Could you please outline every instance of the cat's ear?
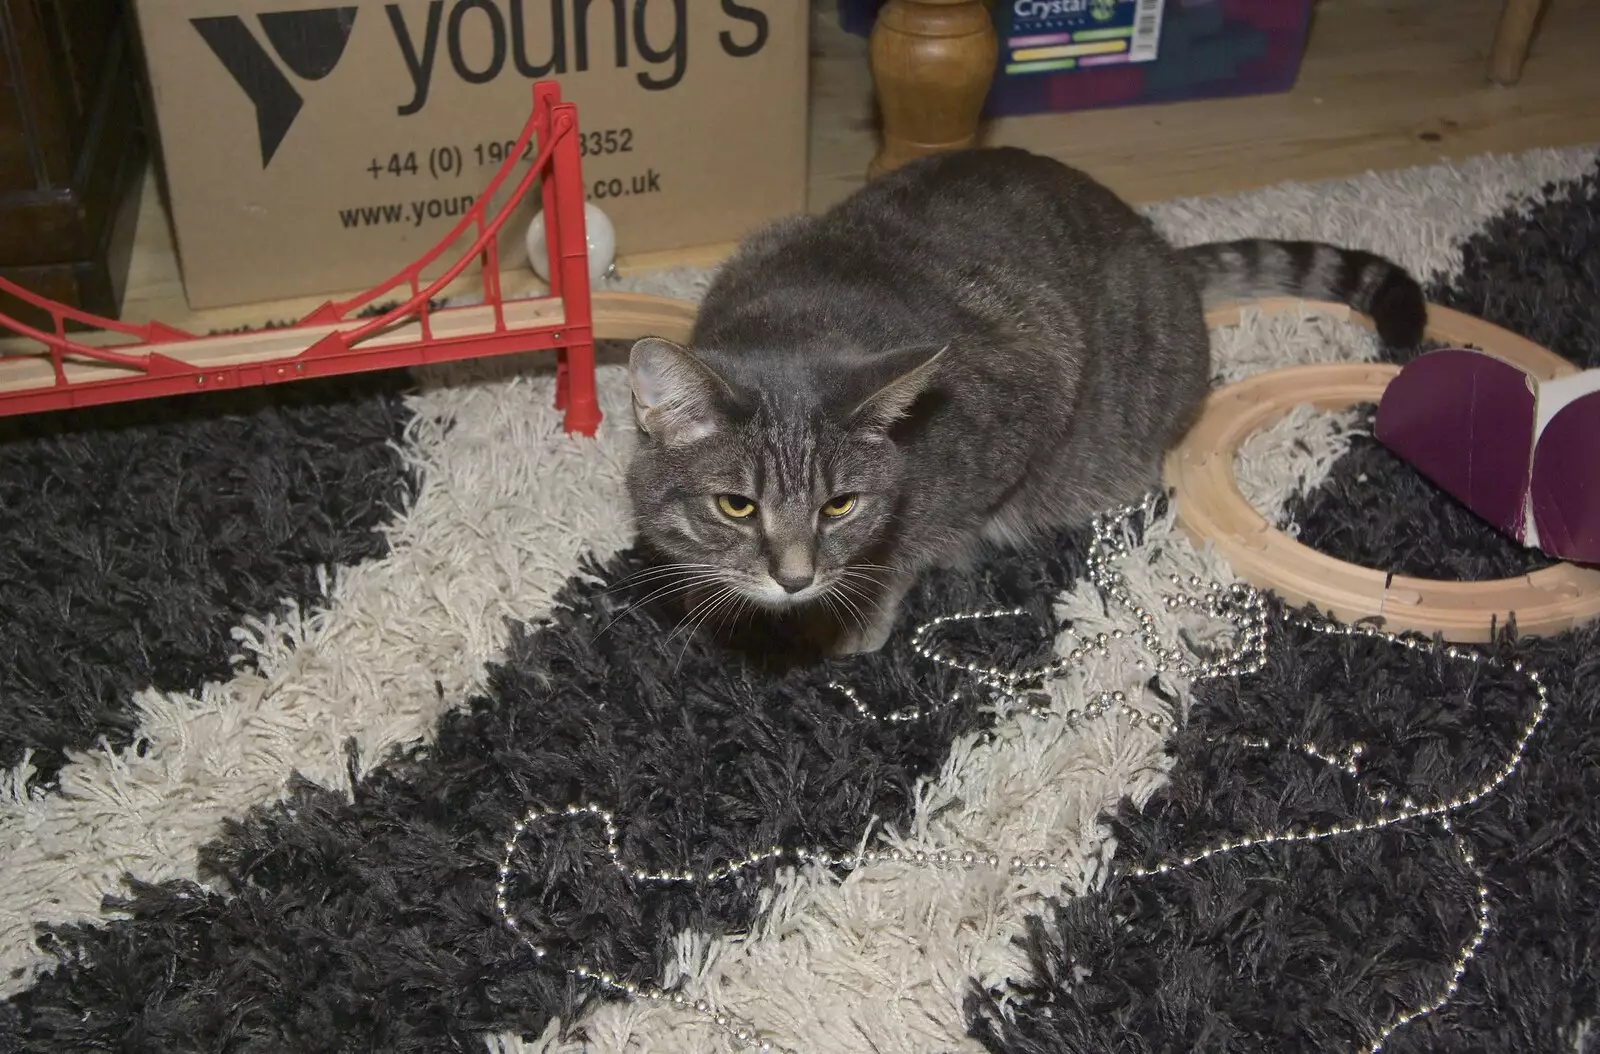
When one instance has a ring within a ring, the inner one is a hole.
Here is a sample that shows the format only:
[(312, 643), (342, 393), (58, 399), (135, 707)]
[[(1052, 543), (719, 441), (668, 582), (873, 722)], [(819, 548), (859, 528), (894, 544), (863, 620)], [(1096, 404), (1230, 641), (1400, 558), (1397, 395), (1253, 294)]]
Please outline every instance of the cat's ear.
[(852, 426), (883, 431), (907, 415), (918, 399), (929, 389), (948, 350), (947, 346), (934, 351), (927, 349), (911, 349), (889, 353), (873, 364), (873, 377), (878, 387), (851, 411)]
[(639, 427), (655, 438), (672, 445), (692, 442), (713, 433), (723, 423), (717, 404), (728, 393), (727, 384), (709, 366), (680, 345), (661, 338), (645, 338), (637, 342), (631, 350), (629, 363), (634, 412)]

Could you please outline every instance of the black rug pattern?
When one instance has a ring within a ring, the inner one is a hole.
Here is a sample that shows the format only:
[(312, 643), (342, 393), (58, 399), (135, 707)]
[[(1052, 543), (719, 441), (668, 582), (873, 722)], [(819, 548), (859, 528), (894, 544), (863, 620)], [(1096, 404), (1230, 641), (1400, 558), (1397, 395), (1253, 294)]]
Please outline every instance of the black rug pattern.
[(229, 628), (292, 601), (308, 606), (322, 594), (317, 571), (380, 557), (387, 546), (380, 529), (406, 501), (410, 483), (398, 449), (408, 415), (401, 397), (404, 378), (377, 375), (272, 389), (220, 393), (0, 420), (0, 652), (0, 769), (13, 767), (31, 750), (32, 788), (48, 790), (68, 751), (89, 749), (102, 740), (114, 749), (129, 745), (137, 724), (129, 712), (135, 692), (147, 689), (192, 691), (231, 672), (238, 650)]
[[(57, 965), (0, 1008), (0, 1052), (480, 1051), (487, 1031), (538, 1036), (555, 1016), (579, 1034), (597, 991), (530, 957), (495, 914), (493, 876), (508, 829), (528, 808), (597, 799), (616, 812), (621, 853), (633, 868), (703, 871), (768, 844), (850, 847), (873, 816), (893, 824), (909, 816), (916, 779), (938, 771), (952, 740), (989, 720), (970, 700), (912, 724), (863, 723), (827, 684), (840, 677), (874, 699), (912, 707), (947, 699), (956, 681), (915, 659), (908, 636), (915, 623), (946, 612), (1020, 606), (1053, 631), (1052, 597), (1084, 575), (1085, 534), (1067, 532), (1045, 551), (998, 556), (971, 573), (936, 575), (915, 592), (898, 635), (877, 655), (786, 669), (670, 634), (672, 618), (627, 608), (635, 595), (617, 587), (645, 565), (631, 549), (573, 576), (549, 617), (519, 625), (482, 693), (443, 719), (434, 744), (387, 758), (350, 757), (354, 800), (300, 779), (285, 801), (236, 818), (202, 852), (202, 873), (220, 892), (187, 882), (128, 882), (101, 925), (42, 925), (37, 940)], [(0, 432), (0, 763), (31, 747), (43, 786), (69, 750), (130, 739), (129, 697), (150, 685), (189, 689), (230, 669), (229, 626), (289, 599), (314, 600), (319, 565), (374, 559), (411, 483), (394, 447), (407, 421), (399, 380), (283, 390), (213, 406), (102, 412)], [(1021, 938), (1032, 968), (1000, 990), (974, 985), (966, 1009), (973, 1037), (995, 1053), (1358, 1050), (1395, 1013), (1427, 999), (1476, 925), (1476, 878), (1436, 827), (1420, 824), (1354, 840), (1277, 848), (1045, 905)], [(1332, 823), (1370, 808), (1369, 792), (1426, 798), (1473, 783), (1514, 737), (1532, 702), (1520, 682), (1364, 641), (1320, 637), (1289, 627), (1275, 609), (1269, 664), (1259, 675), (1201, 685), (1189, 724), (1172, 735), (1173, 779), (1147, 807), (1114, 816), (1119, 859), (1154, 860), (1265, 828)], [(1600, 897), (1600, 628), (1500, 645), (1545, 674), (1554, 706), (1515, 779), (1455, 823), (1488, 880), (1493, 926), (1450, 1004), (1395, 1034), (1388, 1051), (1570, 1051), (1596, 1009)], [(659, 980), (677, 932), (739, 933), (752, 922), (771, 866), (708, 889), (640, 888), (615, 873), (582, 827), (560, 827), (530, 843), (516, 894), (536, 908), (539, 944), (641, 984)], [(1496, 218), (1466, 247), (1464, 272), (1429, 296), (1538, 340), (1582, 366), (1600, 366), (1600, 183), (1594, 177), (1549, 189), (1537, 210)], [(1524, 569), (1528, 558), (1372, 443), (1358, 441), (1326, 483), (1290, 508), (1305, 543), (1335, 555), (1408, 573), (1481, 577)], [(1003, 666), (1047, 658), (1053, 636), (994, 624), (965, 630), (962, 645)], [(1228, 746), (1239, 737), (1364, 749), (1360, 785), (1301, 751)]]

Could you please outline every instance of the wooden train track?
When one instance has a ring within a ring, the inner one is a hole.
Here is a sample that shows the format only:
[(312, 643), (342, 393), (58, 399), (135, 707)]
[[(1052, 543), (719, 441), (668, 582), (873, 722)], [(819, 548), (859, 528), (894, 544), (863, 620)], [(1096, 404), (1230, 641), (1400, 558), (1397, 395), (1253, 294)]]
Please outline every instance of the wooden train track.
[(608, 292), (592, 294), (594, 336), (596, 340), (634, 340), (642, 337), (653, 336), (680, 342), (687, 341), (696, 316), (697, 303), (647, 294)]
[[(1303, 404), (1329, 411), (1377, 401), (1400, 368), (1379, 362), (1288, 367), (1264, 372), (1212, 391), (1195, 426), (1165, 460), (1165, 476), (1175, 498), (1177, 522), (1197, 544), (1214, 548), (1243, 579), (1296, 605), (1308, 604), (1341, 621), (1379, 620), (1387, 630), (1438, 634), (1451, 642), (1485, 642), (1514, 615), (1518, 632), (1528, 635), (1553, 635), (1600, 616), (1600, 569), (1563, 562), (1520, 577), (1474, 582), (1422, 579), (1355, 565), (1314, 551), (1268, 522), (1244, 499), (1235, 476), (1236, 453), (1251, 436)], [(1543, 380), (1576, 372), (1575, 366), (1534, 343), (1484, 321), (1431, 304), (1427, 337), (1455, 346), (1475, 346), (1515, 363)], [(1371, 320), (1343, 305), (1293, 300), (1268, 300), (1220, 308), (1207, 314), (1210, 327), (1236, 324), (1248, 308), (1267, 314), (1304, 311), (1372, 326)]]
[[(258, 363), (276, 363), (292, 370), (286, 359), (339, 327), (332, 325), (266, 329), (216, 336), (199, 337), (160, 346), (162, 355), (202, 373)], [(591, 294), (593, 340), (632, 340), (649, 335), (685, 341), (694, 321), (696, 305), (691, 302), (644, 294), (608, 292)], [(496, 328), (494, 308), (485, 304), (437, 310), (430, 315), (431, 336), (440, 339), (492, 334)], [(505, 324), (519, 331), (560, 331), (565, 312), (562, 300), (538, 298), (506, 301), (502, 309)], [(19, 355), (0, 361), (0, 392), (47, 389), (56, 383), (51, 361), (46, 355)], [(127, 377), (130, 368), (105, 361), (73, 360), (64, 363), (65, 377), (74, 384)], [(411, 319), (366, 339), (362, 347), (378, 349), (420, 342), (420, 321)], [(81, 343), (113, 351), (122, 345), (110, 338)]]

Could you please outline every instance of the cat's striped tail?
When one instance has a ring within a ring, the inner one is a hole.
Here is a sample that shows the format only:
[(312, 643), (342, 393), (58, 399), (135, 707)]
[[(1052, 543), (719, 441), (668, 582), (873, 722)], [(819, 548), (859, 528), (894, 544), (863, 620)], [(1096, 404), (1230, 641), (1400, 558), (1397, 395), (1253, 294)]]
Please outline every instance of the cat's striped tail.
[(1317, 242), (1250, 239), (1237, 241), (1199, 244), (1179, 250), (1192, 267), (1206, 306), (1258, 297), (1287, 296), (1344, 303), (1374, 319), (1379, 336), (1391, 347), (1409, 350), (1421, 342), (1426, 321), (1426, 301), (1418, 282), (1399, 264), (1375, 254)]

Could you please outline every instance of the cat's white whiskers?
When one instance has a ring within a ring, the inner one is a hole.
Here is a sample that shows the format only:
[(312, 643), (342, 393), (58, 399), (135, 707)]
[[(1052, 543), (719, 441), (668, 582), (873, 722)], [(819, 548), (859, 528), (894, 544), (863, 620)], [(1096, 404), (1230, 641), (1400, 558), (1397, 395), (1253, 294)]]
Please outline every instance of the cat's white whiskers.
[(603, 596), (674, 574), (680, 574), (692, 571), (718, 571), (723, 569), (718, 565), (703, 563), (674, 563), (647, 567), (628, 576), (615, 585), (605, 590)]
[(721, 568), (715, 570), (694, 572), (685, 571), (679, 573), (686, 576), (685, 580), (673, 582), (658, 587), (644, 597), (630, 604), (621, 611), (596, 634), (597, 639), (624, 618), (639, 608), (658, 598), (664, 598), (688, 591), (702, 585), (728, 585), (729, 573)]
[(717, 565), (706, 563), (670, 563), (650, 565), (639, 569), (619, 580), (605, 592), (613, 592), (663, 575), (692, 570), (713, 570)]
[(865, 600), (870, 599), (866, 593), (846, 578), (839, 578), (823, 596), (836, 598), (844, 608), (858, 624), (858, 628), (864, 629), (866, 625), (866, 617), (851, 594), (854, 593)]
[[(743, 594), (738, 585), (727, 585), (696, 608), (691, 610), (690, 617), (701, 608), (705, 609), (703, 614), (689, 623), (685, 636), (685, 642), (674, 665), (675, 676), (696, 632), (717, 609), (731, 599)], [(675, 629), (667, 638), (668, 643), (676, 636), (679, 630)], [(678, 625), (681, 629), (688, 617)]]
[(842, 623), (845, 621), (840, 608), (836, 602), (835, 596), (830, 592), (823, 592), (820, 596), (821, 601), (826, 605), (830, 615), (835, 621)]
[(655, 598), (703, 585), (716, 585), (727, 584), (728, 573), (720, 570), (714, 571), (682, 572), (680, 578), (655, 587), (644, 597), (629, 605), (628, 610), (650, 602)]
[[(838, 573), (841, 581), (848, 580), (863, 581), (875, 587), (883, 587), (886, 583), (886, 578), (879, 578), (855, 566), (840, 568)], [(887, 568), (882, 570), (885, 576), (892, 575), (893, 571)]]
[(697, 616), (710, 605), (725, 594), (731, 591), (732, 587), (725, 585), (708, 597), (693, 603), (668, 634), (662, 643), (669, 643), (692, 621), (698, 621)]
[[(731, 612), (734, 626), (737, 626), (739, 617), (745, 609), (749, 602), (749, 596), (741, 591), (733, 598), (735, 602)], [(714, 633), (719, 633), (730, 617), (730, 613), (726, 611), (719, 617), (716, 625), (713, 630)]]
[(650, 592), (630, 605), (630, 609), (649, 602), (658, 597), (698, 586), (725, 583), (726, 576), (723, 572), (706, 571), (702, 572), (684, 572), (678, 577), (665, 583), (653, 584)]
[[(868, 622), (867, 615), (853, 599), (849, 593), (834, 590), (834, 596), (848, 615), (856, 622), (856, 629), (866, 632)], [(846, 620), (840, 619), (840, 623)]]
[[(744, 594), (744, 584), (736, 578), (729, 576), (720, 588), (707, 598), (694, 605), (690, 611), (669, 636), (668, 641), (684, 628), (685, 621), (692, 620), (688, 632), (692, 635), (716, 609), (718, 605), (725, 603), (736, 597)], [(704, 612), (697, 618), (693, 618), (697, 612)]]

